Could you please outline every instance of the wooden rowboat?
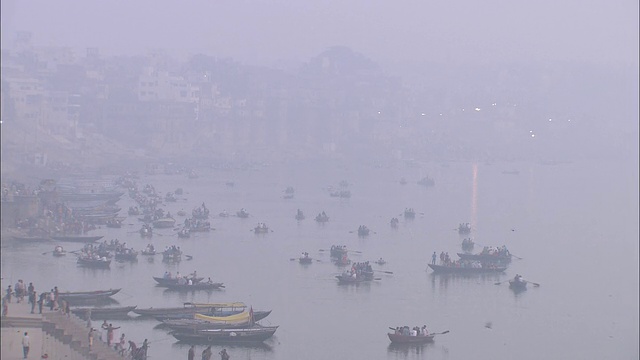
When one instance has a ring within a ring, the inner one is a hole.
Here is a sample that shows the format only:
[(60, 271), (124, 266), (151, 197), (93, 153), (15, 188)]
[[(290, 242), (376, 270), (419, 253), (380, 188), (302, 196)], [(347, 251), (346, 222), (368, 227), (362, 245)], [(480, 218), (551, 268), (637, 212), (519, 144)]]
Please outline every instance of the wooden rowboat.
[(428, 265), (432, 270), (433, 268), (434, 273), (449, 273), (470, 274), (491, 273), (495, 273), (504, 272), (506, 269), (506, 267), (491, 266), (485, 267), (476, 268), (472, 267), (465, 267), (449, 266), (429, 264)]
[(203, 343), (207, 344), (226, 343), (249, 343), (262, 342), (272, 337), (279, 326), (272, 326), (266, 327), (255, 325), (253, 327), (220, 329), (213, 329), (199, 330), (191, 332), (175, 332), (171, 334), (180, 341), (191, 343)]
[(101, 320), (124, 319), (128, 319), (129, 317), (128, 313), (135, 309), (137, 306), (129, 306), (125, 307), (96, 307), (90, 308), (80, 307), (72, 309), (70, 311), (84, 320), (87, 320), (87, 315), (90, 311), (92, 321), (93, 320)]
[(397, 344), (422, 344), (426, 343), (433, 342), (435, 335), (423, 335), (415, 336), (398, 334), (392, 333), (387, 333), (388, 336), (392, 343)]
[(66, 236), (53, 236), (51, 237), (53, 240), (67, 242), (75, 242), (88, 243), (92, 243), (99, 240), (103, 238), (105, 236), (81, 236), (70, 235)]

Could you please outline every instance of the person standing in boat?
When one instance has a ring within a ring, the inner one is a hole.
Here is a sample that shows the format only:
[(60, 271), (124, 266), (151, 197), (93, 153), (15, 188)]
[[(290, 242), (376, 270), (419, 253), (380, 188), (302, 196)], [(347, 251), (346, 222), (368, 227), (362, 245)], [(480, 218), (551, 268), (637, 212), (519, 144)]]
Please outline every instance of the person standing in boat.
[(228, 360), (230, 359), (230, 355), (227, 352), (225, 348), (223, 348), (223, 350), (219, 352), (220, 356), (221, 356), (221, 360)]
[(435, 250), (432, 255), (432, 264), (435, 265), (436, 263), (437, 256)]

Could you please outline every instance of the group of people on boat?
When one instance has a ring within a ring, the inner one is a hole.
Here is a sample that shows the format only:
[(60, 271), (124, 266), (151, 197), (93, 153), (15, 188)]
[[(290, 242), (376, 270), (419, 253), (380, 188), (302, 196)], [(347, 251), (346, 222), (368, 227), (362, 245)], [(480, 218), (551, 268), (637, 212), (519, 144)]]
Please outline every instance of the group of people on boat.
[(490, 246), (492, 247), (485, 246), (480, 254), (483, 255), (488, 255), (500, 257), (506, 257), (510, 255), (509, 251), (505, 245), (504, 245), (500, 247), (496, 247)]
[(165, 201), (168, 202), (175, 202), (178, 200), (173, 192), (168, 192), (165, 196)]
[(237, 212), (237, 216), (243, 218), (245, 218), (249, 216), (249, 214), (246, 210), (245, 208), (241, 208), (240, 211)]
[(323, 211), (317, 215), (315, 219), (316, 221), (321, 222), (325, 222), (329, 220), (329, 218), (325, 212), (326, 211)]
[(179, 246), (173, 245), (169, 246), (167, 246), (163, 252), (163, 260), (168, 261), (180, 261), (182, 258), (182, 252)]
[(470, 233), (471, 229), (471, 227), (469, 223), (460, 223), (458, 228), (458, 232), (461, 234), (466, 234)]
[(144, 224), (143, 224), (140, 230), (141, 235), (143, 236), (147, 236), (152, 235), (153, 231), (153, 229), (151, 225), (146, 223)]
[(155, 248), (151, 243), (147, 244), (143, 252), (146, 254), (155, 254)]
[(201, 206), (193, 209), (192, 211), (192, 215), (194, 219), (199, 219), (204, 220), (208, 218), (209, 216), (210, 211), (206, 206), (204, 202), (203, 202)]
[(192, 285), (196, 282), (198, 282), (197, 275), (196, 271), (190, 274), (186, 275), (182, 275), (181, 276), (179, 272), (177, 272), (174, 277), (171, 272), (166, 271), (163, 276), (164, 279), (173, 279), (177, 281), (178, 285)]
[(211, 225), (209, 221), (207, 221), (195, 218), (193, 219), (187, 218), (184, 222), (184, 228), (188, 229), (192, 231), (207, 231), (211, 229)]
[(415, 217), (415, 210), (412, 208), (405, 208), (404, 212), (404, 216), (407, 218), (411, 218)]
[(423, 325), (423, 327), (416, 326), (410, 329), (409, 326), (400, 326), (395, 328), (395, 334), (397, 335), (410, 336), (428, 336), (429, 334), (428, 329), (427, 331), (426, 325)]
[(370, 229), (366, 226), (364, 225), (360, 225), (358, 228), (358, 235), (363, 236), (365, 236), (369, 234), (370, 233)]
[(373, 278), (373, 270), (368, 260), (365, 262), (361, 262), (353, 263), (351, 269), (344, 272), (353, 278), (356, 279), (360, 278), (371, 279)]
[(474, 243), (472, 239), (470, 238), (464, 238), (462, 242), (462, 248), (465, 250), (470, 250), (474, 247)]
[(397, 227), (399, 223), (399, 219), (395, 217), (393, 217), (390, 222), (391, 227), (395, 228)]

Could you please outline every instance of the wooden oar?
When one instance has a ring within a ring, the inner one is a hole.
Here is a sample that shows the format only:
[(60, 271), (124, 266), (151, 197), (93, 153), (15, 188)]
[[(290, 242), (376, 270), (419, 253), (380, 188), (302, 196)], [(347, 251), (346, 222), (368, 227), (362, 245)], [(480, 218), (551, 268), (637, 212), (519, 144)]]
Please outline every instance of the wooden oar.
[(524, 259), (522, 258), (510, 253), (511, 255), (512, 256), (520, 260)]
[(438, 333), (430, 333), (429, 335), (433, 336), (438, 335), (446, 334), (450, 332), (449, 330), (446, 331)]
[(502, 282), (497, 282), (493, 285), (499, 285), (503, 283), (507, 282), (512, 279), (508, 279), (510, 280), (500, 281)]
[(393, 272), (389, 271), (375, 270), (372, 271), (382, 272), (388, 274), (393, 274)]
[(43, 252), (42, 255), (46, 255), (46, 254), (54, 252), (55, 251), (46, 251), (48, 252)]
[(526, 280), (526, 282), (533, 284), (535, 287), (539, 287), (540, 285), (541, 284), (537, 283)]

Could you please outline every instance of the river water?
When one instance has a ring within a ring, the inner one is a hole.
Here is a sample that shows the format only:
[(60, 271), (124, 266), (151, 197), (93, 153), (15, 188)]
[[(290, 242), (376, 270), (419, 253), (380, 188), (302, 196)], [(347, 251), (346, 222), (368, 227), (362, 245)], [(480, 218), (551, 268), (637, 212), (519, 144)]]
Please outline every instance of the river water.
[[(461, 162), (381, 165), (317, 163), (307, 164), (267, 165), (249, 170), (200, 169), (198, 179), (189, 179), (184, 175), (156, 175), (139, 178), (138, 185), (152, 184), (162, 194), (182, 186), (185, 192), (177, 203), (164, 204), (173, 215), (182, 209), (189, 213), (203, 202), (211, 209), (213, 232), (192, 234), (190, 239), (177, 239), (172, 229), (158, 230), (152, 240), (140, 239), (138, 220), (128, 216), (122, 229), (99, 229), (94, 232), (108, 239), (117, 238), (139, 251), (150, 241), (159, 249), (177, 243), (193, 260), (170, 265), (140, 256), (137, 263), (113, 263), (110, 270), (79, 269), (72, 254), (59, 259), (44, 253), (56, 244), (18, 244), (2, 239), (2, 288), (22, 277), (40, 292), (56, 285), (63, 291), (123, 288), (114, 298), (123, 306), (180, 306), (185, 301), (212, 302), (243, 301), (257, 310), (274, 310), (261, 324), (280, 326), (274, 337), (259, 346), (226, 346), (233, 359), (508, 359), (638, 359), (638, 165), (607, 162), (546, 165), (539, 163), (475, 163)], [(454, 229), (462, 222), (472, 223), (472, 236), (479, 245), (506, 245), (517, 258), (502, 275), (461, 277), (432, 274), (427, 268), (431, 253), (445, 251), (456, 258), (462, 238)], [(145, 337), (151, 342), (149, 355), (157, 359), (185, 358), (189, 346), (178, 342), (152, 320), (113, 321), (131, 339), (140, 344)], [(381, 257), (387, 261), (373, 282), (352, 286), (338, 285), (335, 276), (343, 269), (330, 262), (328, 250), (334, 244), (348, 245), (352, 261), (373, 261)], [(155, 286), (152, 276), (160, 276), (166, 271), (194, 272), (226, 285), (222, 291), (179, 294)], [(425, 326), (432, 332), (451, 331), (425, 346), (392, 347), (386, 335), (388, 328), (402, 325)], [(518, 274), (541, 285), (516, 294), (506, 284), (494, 285)], [(329, 187), (338, 188), (341, 180), (349, 181), (350, 199), (329, 197)], [(232, 213), (244, 207), (252, 215), (247, 219), (217, 217), (223, 209)], [(304, 251), (319, 261), (305, 267), (292, 260)], [(125, 194), (118, 204), (123, 216), (134, 202)], [(262, 221), (273, 231), (259, 236), (250, 230)], [(415, 183), (426, 175), (436, 179), (435, 187), (426, 188)], [(358, 225), (366, 225), (373, 231), (366, 239), (356, 236)], [(323, 210), (331, 220), (322, 226), (312, 219)], [(409, 206), (419, 214), (411, 221), (399, 216)], [(282, 199), (287, 185), (295, 188), (294, 199)], [(393, 216), (401, 219), (398, 229), (392, 229), (388, 223)], [(297, 222), (294, 217), (299, 207), (308, 218)], [(67, 251), (80, 247), (76, 244), (66, 243)], [(223, 346), (213, 345), (215, 355)], [(503, 174), (516, 169), (519, 174)], [(408, 184), (398, 183), (404, 176)]]

